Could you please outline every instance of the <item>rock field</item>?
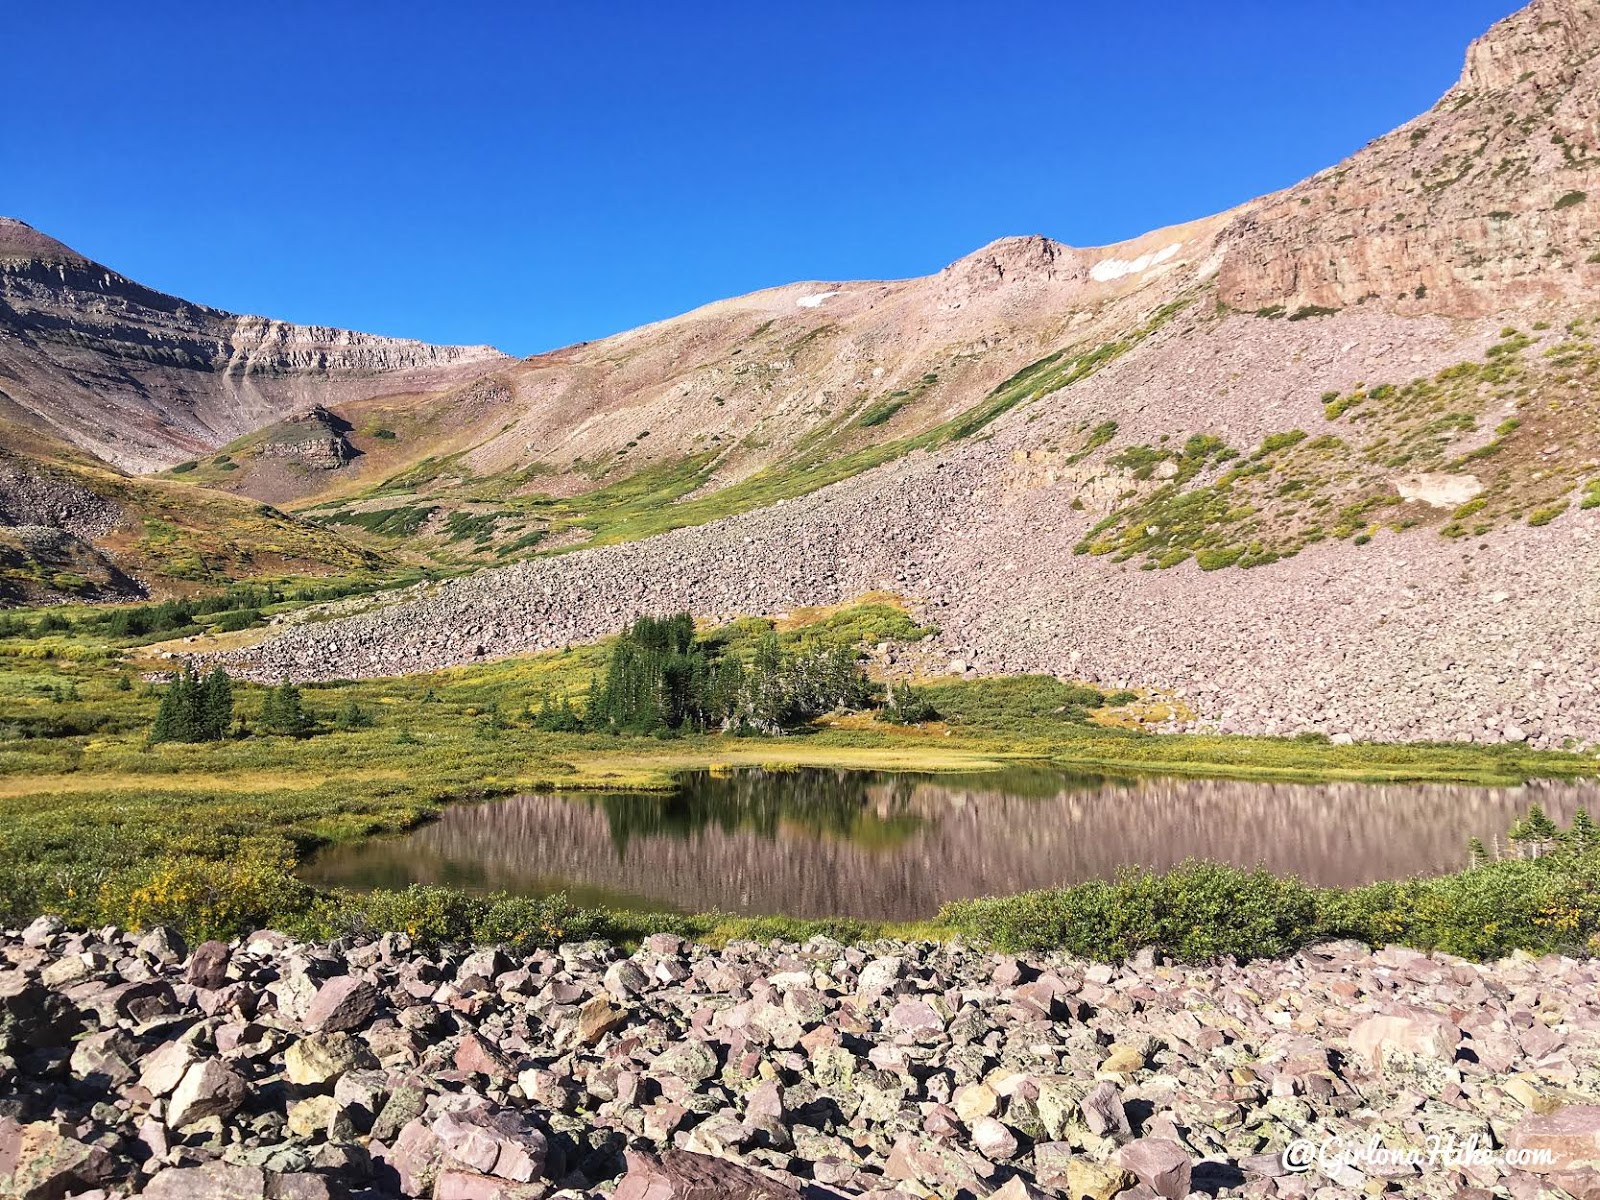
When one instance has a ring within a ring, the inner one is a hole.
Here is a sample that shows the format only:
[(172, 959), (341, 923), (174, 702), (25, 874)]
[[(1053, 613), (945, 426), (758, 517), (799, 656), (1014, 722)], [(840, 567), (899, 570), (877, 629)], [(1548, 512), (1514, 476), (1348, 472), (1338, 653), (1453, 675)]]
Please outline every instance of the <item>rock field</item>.
[(1198, 713), (1200, 725), (1228, 732), (1319, 732), (1348, 739), (1522, 741), (1541, 747), (1600, 744), (1600, 706), (1595, 703), (1600, 653), (1600, 510), (1573, 511), (1545, 528), (1518, 527), (1455, 543), (1430, 530), (1380, 535), (1368, 546), (1329, 541), (1269, 567), (1202, 572), (1192, 562), (1158, 573), (1071, 552), (1094, 518), (1070, 507), (1071, 492), (1046, 488), (1007, 492), (1007, 469), (1030, 435), (1025, 419), (999, 427), (993, 439), (940, 455), (917, 455), (789, 503), (626, 545), (586, 549), (400, 594), (400, 603), (335, 622), (298, 625), (230, 660), (261, 678), (321, 679), (400, 674), (593, 640), (616, 632), (638, 613), (685, 609), (713, 618), (844, 602), (876, 588), (901, 593), (943, 633), (922, 661), (959, 661), (978, 673), (1049, 672), (1091, 681), (1175, 691)]
[[(47, 917), (0, 937), (0, 1195), (36, 1200), (142, 1195), (169, 1200), (316, 1200), (339, 1196), (472, 1200), (898, 1197), (1283, 1197), (1600, 1195), (1600, 968), (1590, 961), (1518, 958), (1487, 965), (1333, 942), (1284, 961), (1202, 967), (1009, 958), (954, 944), (732, 944), (718, 951), (658, 934), (633, 954), (589, 943), (516, 959), (496, 948), (426, 955), (393, 933), (366, 944), (300, 945), (275, 932), (187, 949), (170, 930), (73, 932)], [(1479, 1146), (1477, 1162), (1344, 1161), (1333, 1143), (1326, 1162), (1298, 1174), (1282, 1162), (1292, 1141), (1330, 1137), (1397, 1150)]]

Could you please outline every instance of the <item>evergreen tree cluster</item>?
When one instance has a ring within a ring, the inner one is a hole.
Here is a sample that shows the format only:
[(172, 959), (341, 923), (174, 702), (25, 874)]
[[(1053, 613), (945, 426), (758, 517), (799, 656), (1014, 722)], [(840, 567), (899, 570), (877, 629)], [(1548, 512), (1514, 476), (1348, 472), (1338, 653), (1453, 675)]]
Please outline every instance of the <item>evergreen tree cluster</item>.
[(233, 715), (232, 681), (226, 670), (219, 666), (203, 678), (188, 664), (164, 690), (158, 712), (149, 735), (149, 743), (222, 741), (228, 734)]
[[(651, 735), (684, 729), (773, 734), (836, 709), (860, 709), (872, 703), (873, 687), (858, 666), (854, 650), (846, 646), (827, 646), (792, 654), (784, 651), (774, 631), (762, 635), (749, 662), (718, 643), (696, 639), (692, 616), (684, 612), (667, 618), (639, 617), (617, 642), (605, 678), (593, 686), (585, 722), (590, 728)], [(573, 717), (569, 704), (558, 708), (547, 701), (536, 722), (550, 728)]]
[(284, 599), (277, 587), (270, 585), (237, 585), (222, 593), (195, 599), (177, 599), (119, 609), (90, 619), (102, 633), (114, 638), (139, 637), (188, 629), (197, 625), (199, 617), (215, 613), (226, 614), (219, 624), (222, 630), (247, 628), (260, 620), (259, 609)]
[(290, 681), (285, 681), (268, 691), (263, 703), (261, 725), (264, 731), (278, 735), (299, 737), (310, 733), (315, 726), (315, 720), (305, 709), (299, 688)]

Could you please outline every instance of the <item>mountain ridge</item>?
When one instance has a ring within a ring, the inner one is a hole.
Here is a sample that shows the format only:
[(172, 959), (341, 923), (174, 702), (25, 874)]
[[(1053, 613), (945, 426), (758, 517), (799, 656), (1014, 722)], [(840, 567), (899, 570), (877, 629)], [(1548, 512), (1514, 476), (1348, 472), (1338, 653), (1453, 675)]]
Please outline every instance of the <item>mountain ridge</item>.
[[(1591, 229), (1600, 89), (1588, 87), (1600, 53), (1600, 5), (1591, 0), (1538, 0), (1476, 42), (1463, 79), (1432, 111), (1305, 182), (1197, 223), (1087, 254), (1045, 239), (1005, 239), (920, 282), (791, 286), (736, 301), (520, 367), (512, 388), (569, 386), (579, 397), (553, 435), (615, 421), (618, 433), (660, 426), (635, 419), (664, 391), (674, 403), (676, 447), (689, 448), (705, 401), (751, 352), (765, 365), (751, 402), (719, 390), (742, 445), (642, 507), (607, 511), (608, 486), (544, 508), (558, 553), (392, 597), (394, 607), (276, 636), (231, 661), (265, 679), (400, 674), (561, 646), (614, 632), (631, 614), (689, 608), (709, 621), (845, 602), (867, 591), (896, 591), (941, 635), (899, 668), (910, 674), (1046, 672), (1171, 696), (1188, 727), (1353, 739), (1527, 741), (1543, 747), (1600, 743), (1591, 697), (1600, 649), (1600, 355), (1600, 231)], [(435, 504), (465, 476), (432, 493), (417, 479), (346, 506)], [(516, 458), (492, 437), (462, 456), (480, 481)], [(889, 403), (888, 440), (866, 446), (840, 430)], [(767, 449), (743, 445), (809, 405), (819, 414)], [(837, 471), (806, 471), (818, 427)], [(937, 366), (940, 387), (909, 395), (906, 380)], [(635, 402), (609, 412), (607, 386)]]
[(453, 376), (510, 360), (491, 347), (434, 347), (425, 343), (235, 313), (174, 297), (137, 283), (14, 218), (0, 217), (0, 389), (30, 420), (118, 467), (147, 472), (167, 467), (322, 399), (447, 384)]

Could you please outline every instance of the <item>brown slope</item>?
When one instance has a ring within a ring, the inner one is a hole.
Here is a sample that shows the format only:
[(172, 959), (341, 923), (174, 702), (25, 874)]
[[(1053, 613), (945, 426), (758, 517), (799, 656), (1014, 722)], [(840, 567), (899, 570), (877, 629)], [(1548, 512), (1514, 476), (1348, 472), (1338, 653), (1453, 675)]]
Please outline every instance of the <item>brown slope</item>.
[(470, 465), (486, 473), (537, 460), (557, 467), (621, 450), (647, 429), (651, 440), (627, 452), (628, 464), (715, 448), (721, 481), (785, 459), (804, 436), (908, 390), (917, 396), (882, 427), (838, 439), (838, 447), (915, 431), (970, 407), (1011, 372), (1064, 345), (1092, 346), (1125, 336), (1151, 309), (1215, 283), (1217, 301), (1232, 309), (1283, 313), (1371, 306), (1389, 314), (1472, 318), (1533, 305), (1582, 303), (1600, 291), (1600, 0), (1538, 0), (1472, 44), (1460, 82), (1429, 112), (1305, 183), (1220, 215), (1100, 249), (1076, 249), (1042, 238), (1004, 239), (930, 277), (895, 283), (802, 283), (712, 305), (686, 316), (535, 360), (512, 373), (523, 417), (467, 456)]
[[(392, 609), (282, 636), (253, 650), (253, 666), (268, 678), (393, 674), (582, 641), (613, 631), (628, 614), (686, 607), (711, 618), (847, 600), (872, 588), (902, 591), (943, 631), (937, 652), (914, 664), (942, 671), (953, 657), (986, 672), (1039, 671), (1178, 689), (1207, 724), (1229, 731), (1318, 732), (1337, 738), (1524, 740), (1543, 746), (1600, 744), (1593, 683), (1600, 666), (1600, 513), (1600, 459), (1600, 363), (1596, 359), (1600, 282), (1575, 250), (1547, 255), (1548, 238), (1584, 236), (1566, 217), (1595, 201), (1551, 202), (1585, 187), (1584, 142), (1558, 183), (1507, 187), (1493, 170), (1465, 173), (1439, 196), (1417, 190), (1437, 138), (1449, 144), (1523, 100), (1521, 75), (1550, 80), (1512, 144), (1542, 153), (1558, 131), (1540, 113), (1595, 130), (1600, 100), (1587, 72), (1600, 43), (1587, 5), (1543, 0), (1475, 45), (1471, 63), (1507, 63), (1497, 74), (1469, 64), (1466, 90), (1430, 118), (1428, 137), (1383, 138), (1335, 171), (1228, 215), (1166, 262), (1124, 272), (1125, 291), (1097, 307), (1027, 313), (1029, 322), (1088, 340), (1127, 333), (1132, 315), (1182, 291), (1196, 300), (1160, 330), (1089, 375), (1011, 410), (983, 431), (786, 504), (628, 544), (591, 549), (453, 580)], [(1493, 246), (1499, 270), (1472, 266), (1485, 247), (1427, 231), (1368, 255), (1346, 230), (1357, 217), (1322, 198), (1369, 178), (1369, 208), (1428, 200), (1433, 220), (1506, 206), (1507, 240)], [(1405, 477), (1421, 470), (1484, 490), (1469, 504), (1406, 499)], [(1101, 253), (1102, 277), (1164, 244), (1152, 234), (1137, 255)], [(1411, 272), (1406, 255), (1439, 271), (1419, 298)], [(1299, 290), (1322, 269), (1347, 292)], [(1255, 568), (1200, 569), (1200, 550)], [(1208, 461), (1192, 476), (1184, 449), (1193, 434)], [(1088, 432), (1114, 422), (1115, 438), (1094, 450)], [(1279, 278), (1263, 268), (1281, 256), (1302, 262)], [(1545, 36), (1565, 16), (1579, 41)], [(706, 309), (702, 321), (750, 302)], [(1298, 311), (1319, 301), (1331, 316)]]
[(251, 576), (326, 575), (380, 568), (384, 560), (336, 534), (255, 502), (176, 482), (129, 476), (81, 450), (12, 418), (0, 399), (0, 605), (109, 600), (188, 594)]
[(1302, 184), (1224, 214), (1102, 249), (1076, 249), (1041, 237), (1004, 239), (927, 278), (889, 282), (796, 284), (714, 304), (677, 318), (530, 360), (502, 373), (503, 401), (443, 432), (419, 430), (409, 457), (392, 447), (354, 473), (317, 478), (312, 493), (350, 495), (404, 463), (450, 454), (448, 469), (426, 471), (417, 488), (421, 500), (446, 506), (487, 478), (536, 471), (524, 490), (569, 495), (692, 458), (701, 492), (768, 471), (909, 437), (978, 404), (995, 385), (1029, 363), (1066, 346), (1080, 351), (1122, 339), (1159, 305), (1213, 288), (1205, 303), (1287, 317), (1347, 309), (1464, 320), (1531, 305), (1570, 305), (1600, 288), (1600, 157), (1595, 96), (1600, 95), (1596, 0), (1538, 0), (1472, 45), (1460, 82), (1430, 112)]
[(373, 395), (442, 389), (508, 360), (490, 347), (447, 347), (230, 313), (156, 292), (101, 266), (20, 221), (0, 217), (0, 389), (33, 423), (117, 466), (141, 472), (170, 466), (313, 404), (346, 402)]
[[(340, 522), (408, 504), (437, 514), (421, 535), (442, 534), (434, 549), (455, 555), (464, 547), (441, 526), (456, 508), (475, 519), (504, 513), (491, 553), (537, 528), (548, 497), (608, 496), (663, 477), (660, 502), (702, 498), (753, 478), (786, 479), (828, 463), (885, 455), (984, 403), (996, 387), (1025, 367), (1062, 350), (1086, 353), (1125, 335), (1214, 270), (1214, 242), (1227, 214), (1101, 249), (1084, 250), (1039, 237), (1003, 239), (929, 277), (901, 281), (798, 283), (712, 304), (682, 316), (522, 362), (442, 398), (387, 398), (340, 407), (360, 457), (347, 470), (300, 476), (306, 501)], [(243, 468), (224, 479), (209, 465), (196, 478), (256, 495), (273, 495), (271, 472), (255, 446), (241, 445), (229, 454)]]

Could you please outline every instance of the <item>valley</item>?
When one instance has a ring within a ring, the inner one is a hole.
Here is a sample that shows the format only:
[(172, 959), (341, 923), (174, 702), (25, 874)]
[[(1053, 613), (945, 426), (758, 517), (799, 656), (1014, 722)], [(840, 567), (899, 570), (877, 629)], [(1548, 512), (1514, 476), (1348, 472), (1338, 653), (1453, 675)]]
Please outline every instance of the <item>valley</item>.
[[(793, 281), (532, 357), (235, 313), (144, 286), (18, 219), (0, 217), (0, 1195), (37, 1200), (857, 1200), (1183, 1200), (1190, 1195), (1592, 1198), (1600, 1155), (1600, 543), (1600, 0), (1534, 0), (1471, 43), (1458, 81), (1429, 110), (1302, 182), (1223, 211), (1097, 248), (1009, 235), (914, 279)], [(1410, 1143), (1445, 1131), (1500, 1157), (1428, 1166), (1316, 1160), (1317, 1138)]]

